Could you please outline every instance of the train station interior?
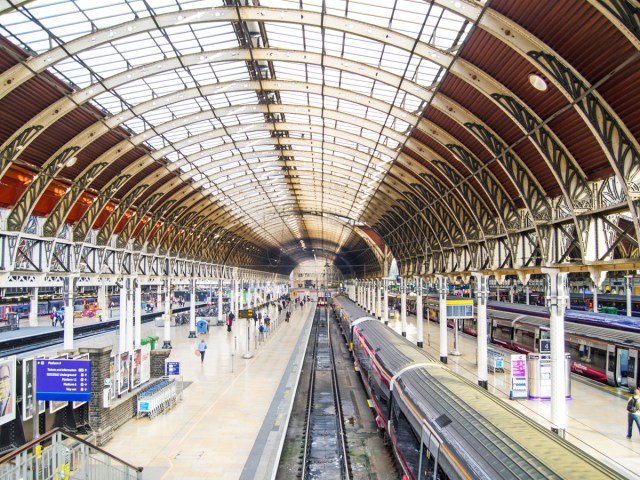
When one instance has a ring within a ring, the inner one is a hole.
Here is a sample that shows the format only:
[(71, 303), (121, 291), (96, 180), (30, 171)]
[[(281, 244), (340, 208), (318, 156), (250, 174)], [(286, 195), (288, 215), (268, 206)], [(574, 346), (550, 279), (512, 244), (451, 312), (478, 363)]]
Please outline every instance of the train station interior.
[[(640, 375), (640, 2), (627, 0), (0, 0), (0, 429), (0, 479), (59, 478), (117, 463), (130, 479), (181, 478), (282, 479), (308, 475), (284, 463), (296, 423), (296, 392), (302, 389), (306, 352), (319, 320), (340, 331), (354, 384), (364, 383), (361, 395), (348, 394), (353, 421), (342, 434), (353, 456), (347, 469), (368, 471), (368, 478), (498, 478), (456, 458), (462, 446), (444, 433), (449, 419), (416, 418), (412, 433), (420, 440), (414, 465), (396, 420), (393, 392), (420, 362), (450, 370), (513, 414), (531, 419), (548, 437), (576, 454), (575, 472), (596, 468), (599, 478), (640, 478), (640, 398), (633, 408)], [(357, 322), (366, 317), (384, 325), (429, 359), (385, 373), (375, 365), (386, 397), (383, 402), (362, 370), (367, 364), (359, 354), (381, 362), (386, 351), (358, 351), (377, 334)], [(371, 458), (388, 455), (390, 467), (358, 464), (353, 445), (354, 424), (366, 440)], [(550, 478), (508, 464), (503, 478)], [(434, 440), (447, 447), (441, 457), (431, 450)], [(100, 467), (86, 460), (100, 456)]]

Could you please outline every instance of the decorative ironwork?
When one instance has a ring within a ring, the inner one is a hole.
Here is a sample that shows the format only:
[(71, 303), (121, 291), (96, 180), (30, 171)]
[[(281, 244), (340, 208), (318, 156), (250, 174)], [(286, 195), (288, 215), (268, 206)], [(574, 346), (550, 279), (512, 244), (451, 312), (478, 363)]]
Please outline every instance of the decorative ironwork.
[(627, 0), (607, 0), (599, 2), (616, 17), (636, 38), (640, 39), (640, 8)]
[(482, 186), (485, 190), (488, 196), (494, 203), (496, 210), (502, 219), (503, 223), (506, 227), (519, 228), (519, 218), (515, 206), (500, 184), (496, 180), (471, 153), (468, 152), (463, 146), (454, 144), (447, 144), (446, 146), (452, 153), (457, 158), (466, 166), (474, 177)]
[(576, 105), (589, 120), (594, 129), (616, 164), (617, 168), (625, 182), (636, 182), (640, 177), (640, 157), (626, 130), (619, 123), (608, 107), (572, 70), (562, 63), (554, 56), (546, 52), (531, 51), (527, 54), (535, 60), (551, 75), (559, 82), (576, 103)]
[(98, 194), (98, 195), (74, 228), (74, 241), (84, 241), (97, 217), (102, 210), (112, 198), (115, 193), (119, 190), (130, 177), (130, 175), (121, 175), (115, 179)]
[(514, 182), (528, 207), (534, 216), (535, 221), (547, 221), (551, 220), (551, 209), (543, 191), (533, 179), (520, 160), (494, 135), (483, 125), (469, 122), (468, 122), (464, 125), (479, 138), (484, 143)]
[(99, 245), (106, 245), (113, 232), (121, 220), (123, 216), (135, 201), (149, 186), (145, 184), (139, 184), (128, 193), (119, 203), (107, 219), (100, 230), (99, 230), (96, 243)]
[(14, 159), (18, 156), (33, 139), (44, 127), (41, 125), (34, 125), (26, 128), (18, 135), (4, 148), (0, 154), (0, 178), (4, 175)]
[(574, 206), (578, 205), (585, 210), (593, 207), (589, 204), (591, 197), (591, 190), (581, 171), (567, 154), (565, 149), (546, 126), (541, 123), (527, 108), (512, 97), (495, 93), (490, 95), (510, 113), (520, 123), (531, 139), (538, 147), (546, 159), (548, 165), (552, 168), (564, 191)]

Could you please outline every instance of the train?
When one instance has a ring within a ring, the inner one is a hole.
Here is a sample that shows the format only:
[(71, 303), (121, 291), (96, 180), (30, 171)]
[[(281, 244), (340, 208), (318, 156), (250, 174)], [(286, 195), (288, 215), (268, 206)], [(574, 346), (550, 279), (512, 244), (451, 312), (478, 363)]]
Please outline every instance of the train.
[(377, 422), (390, 445), (406, 480), (533, 479), (561, 478), (618, 479), (624, 477), (600, 462), (586, 455), (576, 447), (535, 422), (506, 403), (498, 400), (485, 390), (452, 371), (446, 366), (379, 321), (369, 317), (351, 317), (339, 308), (340, 300), (336, 309), (337, 318), (347, 339), (350, 343), (355, 364), (371, 402)]
[[(565, 351), (571, 354), (571, 372), (608, 385), (633, 392), (635, 388), (640, 388), (640, 320), (619, 315), (569, 309), (565, 310)], [(545, 353), (550, 335), (549, 310), (545, 307), (505, 302), (489, 301), (487, 306), (488, 342), (519, 353)], [(438, 323), (438, 295), (424, 295), (424, 315), (431, 321)], [(473, 336), (477, 336), (477, 322), (475, 318), (467, 318), (459, 321), (457, 327), (460, 331)], [(448, 328), (454, 328), (454, 322), (448, 319)]]

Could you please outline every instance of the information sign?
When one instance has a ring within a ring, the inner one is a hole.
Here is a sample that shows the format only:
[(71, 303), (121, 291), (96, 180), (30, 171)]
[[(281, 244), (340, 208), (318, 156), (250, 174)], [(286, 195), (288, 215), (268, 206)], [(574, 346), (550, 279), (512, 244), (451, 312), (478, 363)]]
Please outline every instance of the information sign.
[(252, 309), (242, 309), (238, 311), (238, 318), (246, 318), (244, 319), (254, 318), (254, 310)]
[(36, 362), (36, 398), (39, 400), (62, 401), (89, 401), (91, 398), (91, 362), (87, 360), (47, 359), (38, 359)]
[(527, 371), (526, 373), (527, 362), (526, 355), (522, 354), (511, 354), (511, 382), (510, 399), (527, 398)]
[(180, 375), (180, 362), (166, 362), (166, 374), (167, 376), (176, 375)]

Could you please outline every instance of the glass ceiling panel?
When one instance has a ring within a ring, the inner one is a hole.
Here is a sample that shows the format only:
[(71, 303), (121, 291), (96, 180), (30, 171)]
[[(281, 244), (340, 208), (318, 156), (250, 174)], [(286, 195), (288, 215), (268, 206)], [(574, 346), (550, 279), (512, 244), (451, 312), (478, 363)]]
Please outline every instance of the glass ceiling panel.
[[(151, 149), (173, 145), (175, 150), (164, 157), (169, 161), (192, 161), (179, 168), (194, 180), (205, 179), (205, 185), (245, 226), (263, 232), (255, 213), (256, 200), (281, 221), (269, 222), (270, 241), (289, 241), (291, 234), (304, 238), (309, 229), (326, 230), (326, 235), (343, 245), (349, 235), (335, 221), (319, 216), (301, 222), (295, 211), (333, 209), (345, 217), (357, 220), (396, 156), (383, 146), (399, 152), (406, 134), (414, 127), (395, 110), (390, 114), (392, 105), (407, 113), (420, 112), (428, 95), (415, 92), (411, 83), (368, 77), (348, 62), (357, 62), (406, 78), (425, 87), (436, 87), (445, 72), (439, 65), (381, 41), (331, 29), (336, 24), (331, 20), (320, 26), (269, 22), (262, 24), (267, 35), (251, 43), (312, 54), (310, 62), (324, 55), (345, 59), (344, 66), (327, 57), (319, 64), (305, 63), (291, 54), (291, 61), (256, 62), (243, 60), (192, 64), (167, 71), (167, 67), (147, 66), (144, 79), (136, 78), (135, 72), (122, 84), (89, 100), (108, 114), (115, 115), (130, 107), (138, 114), (123, 125), (133, 134), (151, 129), (144, 143)], [(188, 9), (224, 6), (224, 0), (33, 0), (20, 10), (3, 16), (0, 32), (35, 56), (63, 42), (94, 34), (94, 28), (107, 30), (125, 22), (170, 12), (188, 18)], [(237, 48), (247, 43), (237, 35), (244, 27), (227, 21), (190, 24), (183, 23), (124, 37), (88, 48), (51, 66), (50, 71), (77, 90), (127, 70), (183, 55)], [(260, 6), (321, 12), (325, 2), (327, 14), (390, 29), (442, 49), (455, 49), (462, 28), (471, 29), (460, 16), (421, 0), (260, 0)], [(267, 86), (261, 79), (312, 83), (312, 87), (263, 93), (260, 88), (288, 88)], [(267, 103), (298, 106), (281, 111), (274, 106), (252, 112), (218, 112), (214, 110), (237, 105), (255, 105)], [(182, 92), (171, 105), (153, 105), (160, 96)], [(343, 89), (338, 98), (317, 93), (327, 87)], [(229, 81), (229, 88), (213, 94), (210, 86)], [(317, 111), (306, 111), (308, 105), (325, 111), (322, 119)], [(247, 82), (245, 91), (237, 91), (238, 82)], [(390, 137), (387, 128), (396, 132), (400, 141)], [(357, 192), (364, 180), (368, 189)], [(192, 114), (191, 124), (181, 121)], [(192, 96), (184, 90), (194, 88)]]

